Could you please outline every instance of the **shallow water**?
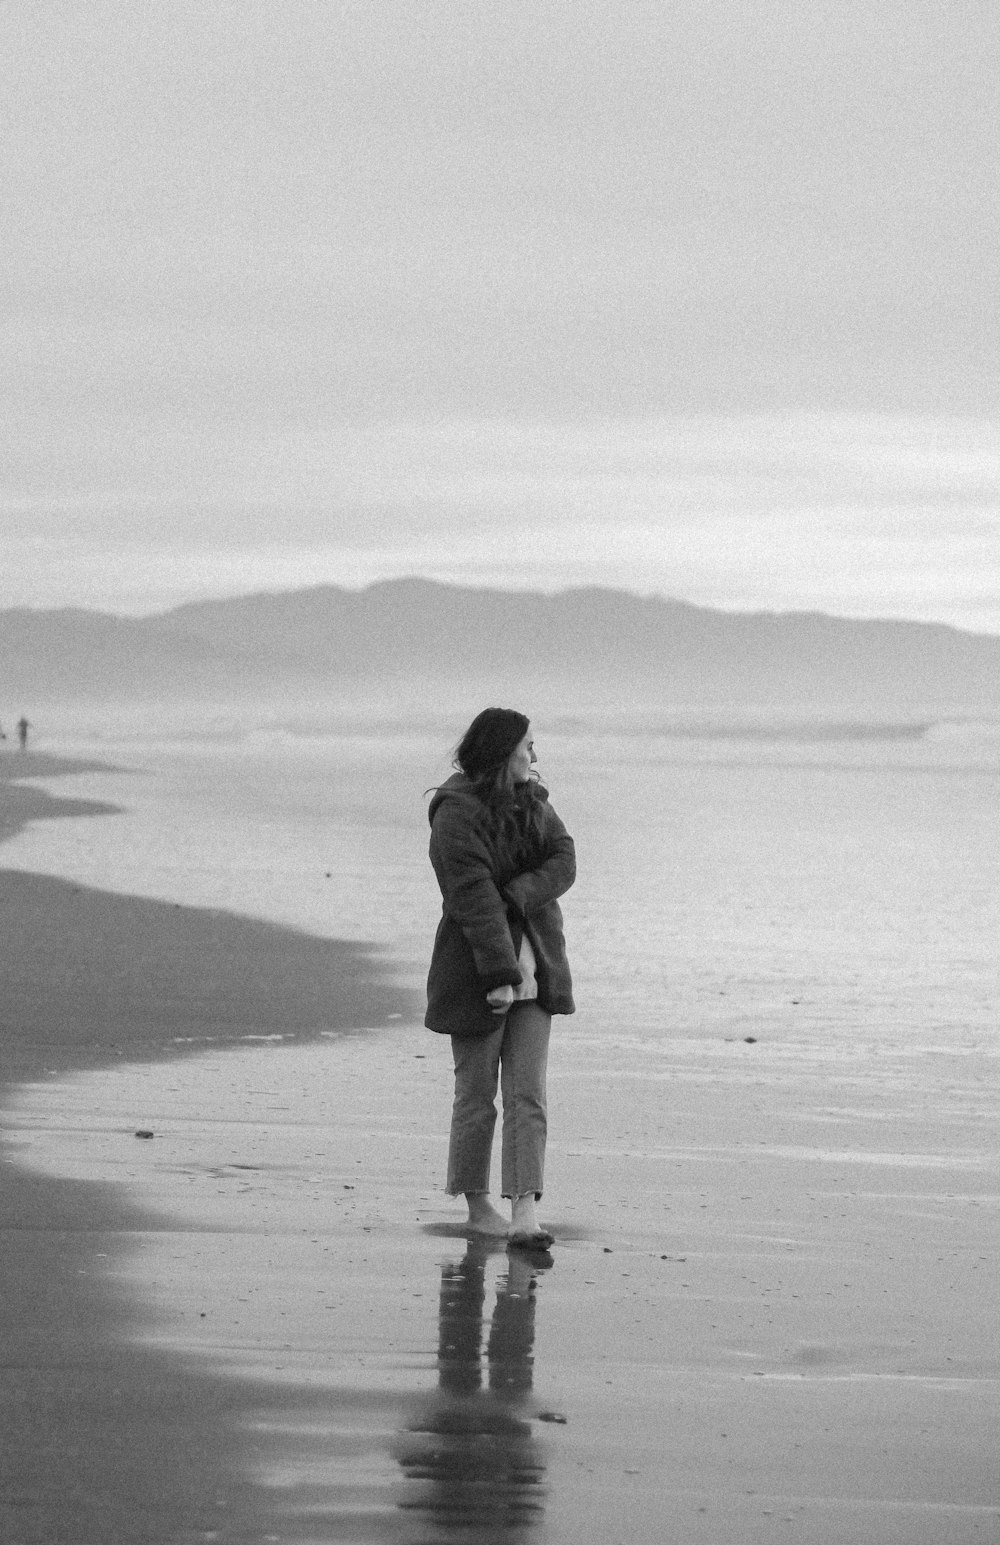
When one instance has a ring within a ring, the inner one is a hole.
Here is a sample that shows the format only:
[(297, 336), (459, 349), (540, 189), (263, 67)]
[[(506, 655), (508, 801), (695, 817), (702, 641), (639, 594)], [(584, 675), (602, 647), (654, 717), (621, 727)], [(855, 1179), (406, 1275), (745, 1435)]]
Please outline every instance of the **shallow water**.
[[(554, 801), (579, 843), (580, 881), (564, 903), (580, 1013), (555, 1025), (551, 1064), (552, 1131), (545, 1207), (559, 1239), (557, 1269), (534, 1280), (530, 1351), (514, 1359), (522, 1393), (501, 1409), (488, 1398), (502, 1358), (477, 1345), (461, 1377), (492, 1380), (475, 1394), (481, 1417), (506, 1421), (519, 1485), (486, 1493), (496, 1538), (522, 1539), (522, 1505), (547, 1545), (593, 1538), (659, 1539), (667, 1515), (691, 1545), (767, 1541), (782, 1522), (804, 1540), (933, 1545), (990, 1538), (1000, 1504), (994, 1480), (1000, 1362), (993, 1309), (998, 1237), (995, 816), (1000, 770), (987, 729), (943, 731), (926, 739), (832, 743), (549, 734), (535, 736)], [(301, 1048), (271, 1043), (25, 1086), (5, 1113), (19, 1163), (116, 1186), (154, 1221), (105, 1271), (143, 1341), (238, 1376), (317, 1391), (308, 1423), (275, 1409), (257, 1413), (260, 1464), (285, 1519), (275, 1539), (412, 1539), (411, 1519), (458, 1534), (482, 1430), (455, 1416), (445, 1335), (483, 1335), (483, 1288), (496, 1287), (495, 1317), (527, 1302), (504, 1257), (481, 1260), (448, 1231), (457, 1209), (440, 1194), (448, 1103), (447, 1047), (412, 1024)], [(127, 771), (61, 780), (48, 787), (122, 804), (122, 816), (40, 823), (4, 848), (7, 863), (118, 891), (235, 909), (344, 939), (375, 939), (410, 981), (421, 978), (439, 906), (426, 856), (425, 788), (449, 772), (442, 734), (303, 735), (277, 729), (247, 736), (133, 736), (127, 743), (66, 745), (113, 759)], [(570, 1413), (565, 1429), (537, 1426), (544, 1413)], [(456, 1321), (453, 1288), (475, 1291)]]
[[(542, 772), (579, 848), (579, 880), (563, 903), (580, 1010), (576, 1025), (616, 1037), (733, 1034), (855, 1036), (867, 1029), (967, 1046), (993, 1025), (997, 915), (995, 819), (1000, 779), (1000, 740), (983, 727), (954, 724), (912, 741), (687, 740), (664, 736), (537, 733)], [(118, 891), (240, 911), (330, 936), (378, 941), (413, 983), (421, 980), (440, 905), (426, 856), (425, 789), (448, 776), (447, 740), (440, 732), (310, 734), (283, 729), (167, 737), (152, 728), (122, 743), (76, 739), (65, 749), (100, 753), (127, 771), (62, 779), (52, 788), (122, 805), (122, 816), (40, 822), (5, 847), (6, 863)]]
[(550, 1261), (521, 1262), (462, 1239), (457, 1206), (440, 1195), (448, 1104), (447, 1047), (412, 1025), (304, 1046), (248, 1046), (157, 1065), (130, 1065), (23, 1088), (4, 1116), (21, 1164), (114, 1186), (146, 1219), (102, 1265), (109, 1288), (127, 1304), (130, 1334), (160, 1352), (254, 1384), (258, 1403), (248, 1414), (255, 1475), (274, 1503), (264, 1531), (234, 1538), (300, 1542), (381, 1540), (411, 1545), (436, 1526), (449, 1540), (522, 1542), (527, 1524), (540, 1545), (596, 1540), (660, 1541), (665, 1516), (690, 1545), (765, 1545), (780, 1521), (805, 1545), (967, 1545), (996, 1536), (999, 1352), (994, 1325), (998, 1236), (996, 1054), (894, 1046), (872, 1032), (861, 1045), (642, 1035), (623, 1043), (563, 1025), (553, 1041), (550, 1084), (553, 1130), (543, 1216), (558, 1240)]

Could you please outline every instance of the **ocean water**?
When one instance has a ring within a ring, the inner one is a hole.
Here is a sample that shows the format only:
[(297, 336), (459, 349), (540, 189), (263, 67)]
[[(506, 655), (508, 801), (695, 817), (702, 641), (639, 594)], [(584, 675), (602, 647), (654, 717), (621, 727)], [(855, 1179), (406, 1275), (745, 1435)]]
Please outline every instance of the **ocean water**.
[[(826, 1149), (831, 1131), (839, 1153), (977, 1156), (996, 1123), (998, 883), (997, 800), (1000, 789), (1000, 729), (946, 721), (915, 734), (857, 725), (841, 738), (806, 724), (800, 733), (700, 734), (575, 731), (534, 725), (542, 775), (578, 846), (578, 882), (562, 902), (579, 1012), (554, 1024), (551, 1078), (559, 1106), (555, 1141), (586, 1131), (590, 1145), (622, 1158), (691, 1144), (779, 1145), (790, 1154)], [(418, 1005), (410, 1028), (438, 1063), (444, 1092), (446, 1047), (419, 1028), (422, 985), (440, 904), (427, 854), (426, 792), (450, 771), (449, 738), (441, 728), (357, 732), (275, 724), (247, 730), (233, 723), (182, 733), (134, 724), (127, 739), (74, 738), (64, 749), (103, 757), (119, 770), (60, 779), (52, 789), (116, 804), (121, 814), (39, 822), (4, 848), (6, 863), (124, 893), (232, 909), (330, 937), (372, 942)], [(393, 1074), (369, 1062), (375, 1084)]]
[[(699, 736), (535, 728), (542, 775), (578, 846), (579, 878), (563, 904), (580, 1008), (573, 1029), (624, 1043), (693, 1037), (821, 1035), (837, 1043), (868, 1034), (960, 1047), (992, 1033), (996, 1019), (997, 797), (1000, 790), (1000, 727), (954, 722), (896, 738), (882, 726), (854, 726), (840, 739), (806, 728), (801, 735), (723, 734), (724, 725)], [(449, 771), (448, 737), (441, 729), (331, 733), (283, 727), (167, 732), (153, 723), (131, 727), (127, 738), (72, 735), (52, 749), (103, 757), (119, 770), (51, 781), (49, 790), (115, 803), (122, 814), (37, 823), (4, 847), (4, 863), (126, 893), (227, 908), (293, 925), (319, 935), (375, 941), (404, 979), (419, 989), (440, 905), (427, 857), (426, 795)]]
[[(775, 1521), (802, 1517), (804, 1540), (973, 1541), (996, 1520), (996, 1265), (998, 1232), (997, 839), (1000, 739), (995, 726), (943, 723), (899, 736), (884, 726), (775, 732), (611, 733), (535, 724), (542, 775), (578, 844), (579, 881), (563, 902), (580, 1012), (553, 1025), (545, 1218), (557, 1232), (556, 1269), (536, 1281), (534, 1349), (522, 1372), (546, 1408), (570, 1413), (551, 1443), (531, 1426), (532, 1463), (545, 1467), (545, 1543), (653, 1537), (675, 1513), (691, 1541), (772, 1541)], [(95, 1266), (135, 1337), (224, 1376), (316, 1393), (305, 1417), (279, 1400), (254, 1415), (255, 1471), (273, 1496), (281, 1539), (354, 1538), (362, 1502), (365, 1537), (412, 1541), (412, 1507), (427, 1505), (422, 1474), (402, 1474), (399, 1457), (435, 1407), (443, 1280), (461, 1266), (460, 1206), (442, 1195), (449, 1098), (448, 1046), (413, 1022), (302, 1045), (250, 1044), (28, 1084), (11, 1095), (3, 1116), (14, 1161), (47, 1174), (112, 1185), (155, 1224)], [(426, 790), (449, 773), (448, 733), (440, 727), (376, 733), (282, 724), (247, 731), (233, 723), (196, 732), (133, 725), (128, 737), (69, 737), (51, 749), (102, 756), (121, 770), (52, 781), (50, 790), (118, 804), (121, 815), (40, 822), (4, 847), (4, 862), (114, 890), (251, 913), (335, 938), (374, 940), (402, 979), (419, 989), (440, 907), (426, 849)], [(516, 1281), (502, 1250), (487, 1272), (505, 1305)], [(439, 1498), (450, 1531), (453, 1486)], [(503, 1517), (504, 1488), (486, 1500)], [(477, 1453), (474, 1428), (458, 1457)]]

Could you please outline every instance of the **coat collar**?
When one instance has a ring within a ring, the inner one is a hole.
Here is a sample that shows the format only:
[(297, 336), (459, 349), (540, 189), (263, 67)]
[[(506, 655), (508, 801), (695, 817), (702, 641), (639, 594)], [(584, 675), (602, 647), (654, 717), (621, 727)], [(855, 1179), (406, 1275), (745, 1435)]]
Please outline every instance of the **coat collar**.
[[(471, 782), (464, 773), (456, 771), (443, 784), (433, 790), (428, 812), (429, 822), (433, 823), (434, 817), (444, 800), (451, 798), (457, 798), (469, 801), (476, 807), (480, 807), (480, 802)], [(539, 782), (532, 780), (536, 799), (545, 803), (548, 799), (548, 790)]]

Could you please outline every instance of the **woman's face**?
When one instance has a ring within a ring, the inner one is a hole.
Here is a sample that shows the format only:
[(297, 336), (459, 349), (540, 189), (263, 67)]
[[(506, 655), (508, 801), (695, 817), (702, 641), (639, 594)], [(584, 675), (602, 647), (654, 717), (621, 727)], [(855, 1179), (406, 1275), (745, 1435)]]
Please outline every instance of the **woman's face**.
[(517, 783), (524, 783), (528, 781), (531, 768), (537, 761), (531, 736), (530, 725), (528, 730), (511, 755), (508, 763), (513, 781)]

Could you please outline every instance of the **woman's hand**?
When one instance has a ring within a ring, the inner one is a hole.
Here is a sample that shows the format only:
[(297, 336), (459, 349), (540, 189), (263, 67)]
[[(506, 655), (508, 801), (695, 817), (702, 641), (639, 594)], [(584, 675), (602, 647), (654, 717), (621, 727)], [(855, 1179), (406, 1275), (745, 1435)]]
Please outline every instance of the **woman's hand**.
[(487, 1002), (493, 1014), (500, 1016), (508, 1011), (514, 1000), (514, 988), (509, 984), (504, 984), (488, 991)]

